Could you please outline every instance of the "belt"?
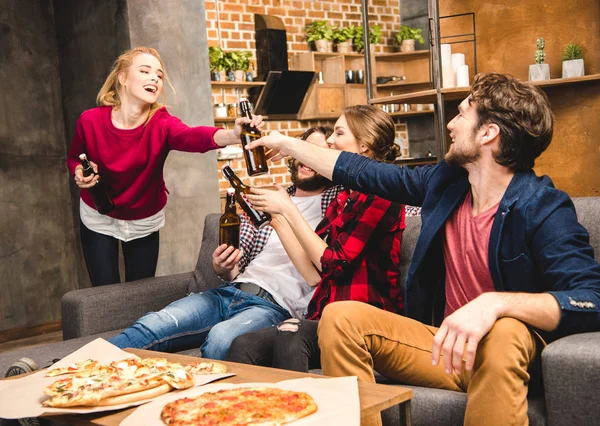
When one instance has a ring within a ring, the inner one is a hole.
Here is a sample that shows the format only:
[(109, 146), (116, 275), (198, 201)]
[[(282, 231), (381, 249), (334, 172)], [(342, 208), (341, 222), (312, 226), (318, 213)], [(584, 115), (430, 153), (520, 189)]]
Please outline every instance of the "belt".
[(244, 292), (264, 299), (278, 306), (280, 306), (269, 292), (265, 290), (261, 287), (256, 284), (247, 282), (235, 282), (231, 284), (238, 289)]

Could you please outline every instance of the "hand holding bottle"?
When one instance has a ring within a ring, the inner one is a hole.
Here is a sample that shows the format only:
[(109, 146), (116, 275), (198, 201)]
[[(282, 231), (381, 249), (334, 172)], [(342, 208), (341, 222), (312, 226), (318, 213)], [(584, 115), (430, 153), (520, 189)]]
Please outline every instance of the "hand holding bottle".
[(240, 249), (236, 249), (232, 246), (228, 246), (224, 244), (217, 247), (213, 253), (212, 260), (213, 268), (217, 274), (222, 277), (226, 274), (230, 274), (235, 268), (242, 257), (243, 253)]
[[(253, 115), (251, 120), (246, 117), (240, 117), (236, 118), (234, 126), (234, 133), (236, 138), (239, 139), (241, 135), (242, 131), (242, 124), (250, 124), (250, 126), (256, 128), (262, 132), (265, 126), (262, 115)], [(239, 144), (239, 140), (235, 142)]]
[(98, 173), (98, 167), (96, 163), (89, 161), (89, 162), (93, 169), (94, 173), (88, 176), (84, 176), (83, 171), (83, 167), (81, 164), (76, 166), (75, 171), (74, 180), (78, 187), (84, 189), (89, 188), (95, 186), (100, 177), (97, 173)]
[(253, 149), (257, 147), (262, 146), (269, 150), (266, 154), (267, 159), (269, 159), (274, 162), (282, 159), (288, 156), (288, 154), (285, 150), (285, 143), (289, 141), (298, 143), (298, 139), (292, 138), (284, 135), (277, 131), (272, 131), (268, 135), (254, 141), (246, 146), (245, 149)]
[(275, 186), (276, 190), (269, 190), (257, 188), (251, 188), (251, 193), (246, 196), (256, 210), (264, 211), (272, 215), (280, 214), (285, 216), (285, 212), (286, 210), (295, 206), (291, 200), (286, 190), (276, 183)]

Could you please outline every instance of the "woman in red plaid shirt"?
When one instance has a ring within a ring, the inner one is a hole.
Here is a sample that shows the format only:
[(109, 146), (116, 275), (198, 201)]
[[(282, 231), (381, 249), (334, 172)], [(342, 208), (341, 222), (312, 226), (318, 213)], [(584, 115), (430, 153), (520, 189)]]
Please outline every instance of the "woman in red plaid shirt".
[[(304, 319), (292, 318), (279, 325), (240, 336), (233, 342), (227, 359), (231, 361), (270, 366), (299, 371), (307, 371), (311, 368), (318, 368), (320, 355), (317, 340), (317, 321), (327, 303), (343, 300), (361, 301), (391, 312), (401, 312), (403, 307), (399, 268), (402, 233), (405, 227), (405, 206), (378, 197), (346, 189), (330, 204), (324, 218), (315, 231), (311, 229), (285, 191), (280, 188), (276, 191), (253, 189), (254, 195), (247, 196), (256, 209), (269, 212), (273, 217), (272, 223), (292, 260), (299, 270), (307, 270), (299, 266), (310, 263), (313, 267), (303, 276), (315, 289)], [(346, 108), (343, 115), (336, 122), (334, 132), (326, 141), (331, 148), (361, 154), (382, 162), (393, 162), (398, 155), (398, 147), (394, 144), (395, 126), (390, 116), (374, 106), (360, 105)], [(271, 132), (268, 138), (288, 138), (278, 132)]]

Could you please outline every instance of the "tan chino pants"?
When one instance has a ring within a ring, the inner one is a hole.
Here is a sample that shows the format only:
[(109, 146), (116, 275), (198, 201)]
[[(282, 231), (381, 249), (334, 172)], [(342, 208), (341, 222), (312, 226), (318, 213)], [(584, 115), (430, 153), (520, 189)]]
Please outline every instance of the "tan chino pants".
[[(442, 360), (436, 366), (432, 365), (431, 351), (436, 328), (405, 317), (381, 310), (365, 303), (346, 301), (329, 304), (324, 310), (318, 329), (322, 368), (325, 375), (336, 376), (357, 376), (360, 381), (375, 382), (373, 369), (387, 377), (404, 384), (467, 392), (468, 398), (464, 425), (527, 425), (527, 395), (530, 376), (528, 370), (538, 355), (542, 345), (533, 332), (523, 323), (512, 318), (500, 318), (478, 346), (474, 368), (469, 372), (446, 374)], [(380, 418), (373, 418), (367, 424), (381, 424)]]

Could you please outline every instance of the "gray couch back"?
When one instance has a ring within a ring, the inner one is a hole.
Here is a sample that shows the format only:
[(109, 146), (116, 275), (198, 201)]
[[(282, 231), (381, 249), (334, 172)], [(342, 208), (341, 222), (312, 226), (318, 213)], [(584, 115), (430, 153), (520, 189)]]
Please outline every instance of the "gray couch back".
[[(208, 214), (205, 219), (202, 244), (194, 275), (194, 280), (189, 291), (201, 291), (201, 287), (197, 284), (202, 281), (211, 287), (215, 287), (221, 284), (221, 280), (214, 274), (212, 267), (212, 254), (218, 244), (219, 235), (219, 220), (220, 214)], [(595, 257), (600, 263), (600, 216), (598, 212), (600, 208), (600, 197), (582, 197), (573, 199), (579, 221), (588, 231), (590, 235), (590, 242), (594, 250)], [(421, 226), (421, 217), (407, 217), (406, 222), (406, 228), (403, 235), (400, 261), (401, 281), (404, 284)]]

